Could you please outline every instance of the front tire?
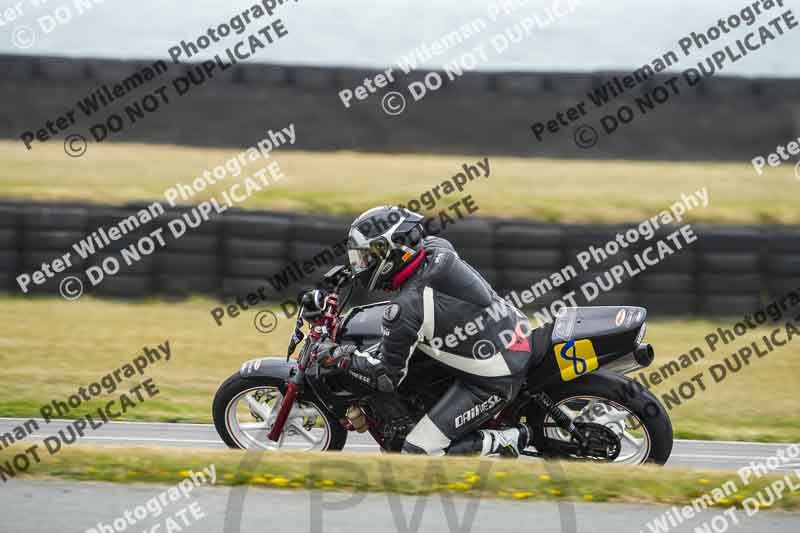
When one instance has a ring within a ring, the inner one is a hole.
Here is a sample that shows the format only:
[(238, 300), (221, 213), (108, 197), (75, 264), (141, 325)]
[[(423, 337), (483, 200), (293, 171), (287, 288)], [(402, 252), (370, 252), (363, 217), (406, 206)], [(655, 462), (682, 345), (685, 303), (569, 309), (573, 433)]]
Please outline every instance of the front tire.
[[(629, 464), (652, 463), (662, 465), (667, 462), (673, 448), (673, 435), (671, 422), (668, 414), (655, 395), (629, 378), (618, 374), (597, 371), (572, 381), (564, 383), (545, 391), (555, 404), (576, 421), (599, 423), (613, 430), (624, 444), (633, 449), (637, 440), (641, 448), (633, 450), (629, 457), (621, 452), (617, 460)], [(575, 459), (558, 452), (558, 441), (569, 441), (568, 432), (552, 427), (553, 421), (543, 408), (532, 402), (526, 413), (527, 423), (533, 428), (532, 443), (544, 457)], [(626, 413), (631, 416), (622, 417)]]
[(298, 396), (284, 428), (283, 434), (276, 444), (265, 436), (270, 430), (282, 398), (281, 389), (285, 383), (283, 379), (266, 377), (246, 378), (237, 373), (228, 378), (219, 388), (213, 400), (212, 413), (215, 427), (222, 440), (231, 448), (246, 449), (305, 451), (340, 451), (346, 443), (347, 432), (336, 419), (314, 400)]

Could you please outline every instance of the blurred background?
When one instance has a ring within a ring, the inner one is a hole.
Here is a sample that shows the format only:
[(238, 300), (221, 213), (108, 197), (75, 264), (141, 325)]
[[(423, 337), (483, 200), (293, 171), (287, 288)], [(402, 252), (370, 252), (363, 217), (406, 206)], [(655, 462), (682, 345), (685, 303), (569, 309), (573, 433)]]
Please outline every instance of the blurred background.
[[(648, 333), (659, 357), (669, 361), (703, 342), (704, 336), (800, 287), (800, 172), (796, 155), (757, 171), (750, 162), (800, 138), (800, 33), (787, 27), (759, 48), (692, 86), (681, 75), (729, 45), (736, 54), (737, 40), (795, 7), (789, 1), (687, 56), (677, 43), (694, 32), (701, 33), (743, 7), (728, 1), (645, 3), (630, 0), (512, 1), (503, 5), (479, 1), (288, 2), (190, 58), (172, 62), (169, 50), (202, 35), (251, 7), (252, 1), (172, 3), (107, 1), (78, 9), (73, 2), (3, 2), (0, 53), (0, 287), (3, 291), (0, 412), (8, 416), (33, 416), (42, 399), (39, 384), (58, 396), (149, 344), (173, 338), (177, 353), (173, 367), (153, 370), (165, 394), (130, 415), (141, 420), (209, 422), (208, 404), (216, 386), (248, 357), (284, 354), (291, 325), (276, 307), (346, 257), (334, 249), (355, 215), (378, 204), (407, 203), (487, 158), (492, 172), (419, 211), (440, 221), (442, 212), (456, 220), (442, 233), (502, 293), (523, 289), (574, 261), (578, 251), (605, 244), (618, 232), (653, 216), (696, 191), (707, 188), (710, 204), (685, 215), (699, 239), (693, 245), (588, 303), (647, 306), (652, 322)], [(790, 346), (705, 396), (671, 412), (678, 437), (738, 440), (791, 440), (800, 438), (796, 417), (797, 348)], [(93, 286), (85, 272), (150, 234), (205, 200), (218, 199), (234, 184), (275, 162), (284, 176), (227, 210)], [(164, 191), (194, 180), (291, 124), (296, 134), (264, 159), (170, 207)], [(71, 246), (100, 227), (108, 228), (158, 201), (166, 212), (82, 261)], [(210, 310), (263, 287), (280, 321), (267, 335), (254, 326), (255, 308), (216, 324)], [(590, 96), (672, 51), (679, 61), (598, 107)], [(527, 306), (531, 313), (637, 253), (648, 244), (640, 242)], [(75, 261), (68, 270), (23, 294), (15, 279), (72, 250)], [(242, 40), (249, 51), (251, 35), (262, 40), (249, 59), (222, 70), (216, 60)], [(531, 126), (555, 120), (583, 102), (585, 111), (537, 139)], [(78, 301), (68, 301), (59, 294), (64, 275), (79, 276), (86, 290)], [(674, 75), (681, 90), (644, 112), (638, 99), (661, 95)], [(635, 119), (610, 132), (603, 125), (625, 105), (635, 110)], [(120, 115), (123, 125), (99, 141), (91, 130)], [(271, 43), (257, 31), (280, 20), (286, 34)], [(393, 81), (370, 92), (363, 83), (392, 68)], [(460, 219), (450, 205), (471, 201), (478, 209)], [(112, 101), (87, 114), (85, 99), (101, 95)], [(342, 92), (360, 87), (368, 97), (343, 103)], [(143, 80), (114, 96), (115, 88), (137, 72)], [(760, 396), (783, 406), (779, 413), (754, 400)], [(195, 80), (182, 96), (174, 84), (177, 79)], [(663, 394), (679, 384), (678, 378), (655, 388)], [(401, 66), (419, 53), (415, 68), (406, 74)], [(725, 355), (717, 352), (699, 364), (705, 368)], [(202, 71), (203, 60), (214, 61), (211, 73)], [(306, 275), (288, 275), (308, 262)]]

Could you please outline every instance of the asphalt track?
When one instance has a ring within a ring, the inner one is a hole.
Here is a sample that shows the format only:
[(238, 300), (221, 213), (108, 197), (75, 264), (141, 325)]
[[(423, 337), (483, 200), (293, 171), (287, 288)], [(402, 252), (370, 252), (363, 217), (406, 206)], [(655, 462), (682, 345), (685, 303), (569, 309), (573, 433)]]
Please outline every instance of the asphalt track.
[[(230, 491), (238, 489), (197, 487), (185, 498), (169, 503), (159, 516), (139, 514), (139, 521), (120, 529), (111, 529), (115, 519), (122, 519), (126, 510), (134, 521), (134, 512), (168, 487), (157, 485), (121, 485), (97, 483), (70, 483), (59, 481), (12, 481), (0, 490), (0, 531), (19, 533), (61, 532), (88, 533), (128, 531), (132, 533), (163, 533), (167, 532), (216, 533), (262, 532), (327, 533), (354, 532), (384, 533), (441, 532), (479, 533), (488, 532), (607, 533), (650, 532), (649, 523), (665, 511), (664, 507), (605, 504), (563, 504), (536, 502), (429, 497), (415, 497), (381, 494), (351, 494), (249, 489), (239, 513), (228, 506)], [(800, 515), (775, 511), (760, 512), (749, 518), (743, 511), (736, 511), (737, 525), (730, 525), (731, 532), (797, 533)], [(691, 532), (719, 515), (721, 511), (708, 509), (693, 519), (668, 530), (672, 532)], [(185, 522), (175, 515), (191, 503), (195, 506), (196, 516), (184, 511)], [(169, 528), (167, 520), (172, 520), (179, 528)]]
[[(89, 444), (118, 445), (142, 445), (199, 448), (225, 448), (212, 425), (195, 424), (112, 422), (94, 431), (90, 431), (78, 442)], [(667, 466), (735, 470), (774, 455), (776, 451), (786, 448), (786, 444), (714, 441), (677, 440)], [(350, 432), (345, 451), (378, 453), (378, 447), (370, 437)], [(70, 422), (65, 420), (53, 420), (49, 425), (38, 419), (40, 430), (32, 434), (28, 439), (39, 440), (54, 434)], [(0, 418), (0, 433), (6, 433), (28, 419), (16, 418)], [(800, 467), (800, 461), (782, 465), (783, 470), (789, 471)]]

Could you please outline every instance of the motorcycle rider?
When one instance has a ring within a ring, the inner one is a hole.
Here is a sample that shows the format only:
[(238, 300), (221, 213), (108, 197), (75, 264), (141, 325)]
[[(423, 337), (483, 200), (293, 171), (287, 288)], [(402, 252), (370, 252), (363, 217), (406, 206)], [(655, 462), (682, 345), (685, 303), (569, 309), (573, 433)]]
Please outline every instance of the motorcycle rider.
[(396, 292), (391, 304), (385, 310), (382, 322), (384, 335), (378, 352), (374, 355), (357, 351), (354, 346), (325, 345), (319, 349), (327, 371), (345, 374), (377, 391), (394, 392), (400, 388), (415, 358), (428, 356), (441, 363), (456, 375), (456, 381), (409, 433), (402, 448), (403, 452), (435, 455), (452, 454), (497, 454), (515, 456), (529, 444), (531, 430), (523, 424), (504, 430), (477, 430), (515, 398), (523, 383), (532, 357), (528, 318), (496, 293), (485, 279), (459, 256), (452, 245), (443, 238), (424, 235), (422, 215), (400, 207), (382, 206), (365, 211), (352, 223), (348, 238), (348, 259), (354, 275), (369, 291), (382, 290)]

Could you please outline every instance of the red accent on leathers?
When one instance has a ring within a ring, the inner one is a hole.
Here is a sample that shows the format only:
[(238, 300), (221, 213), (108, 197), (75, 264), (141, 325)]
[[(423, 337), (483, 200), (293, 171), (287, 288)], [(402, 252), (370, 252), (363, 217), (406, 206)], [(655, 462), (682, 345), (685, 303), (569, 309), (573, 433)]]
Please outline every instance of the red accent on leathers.
[(417, 257), (410, 263), (395, 275), (395, 276), (392, 280), (392, 290), (398, 290), (400, 287), (414, 272), (418, 268), (425, 256), (425, 250), (421, 249)]
[(522, 323), (518, 323), (515, 329), (515, 333), (514, 337), (510, 343), (506, 347), (506, 349), (513, 351), (530, 352), (531, 348), (530, 343), (528, 337), (524, 335), (521, 329)]

